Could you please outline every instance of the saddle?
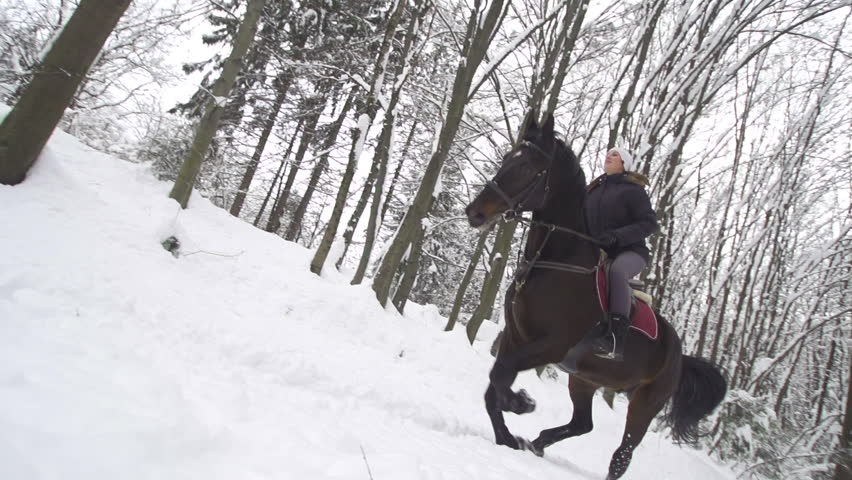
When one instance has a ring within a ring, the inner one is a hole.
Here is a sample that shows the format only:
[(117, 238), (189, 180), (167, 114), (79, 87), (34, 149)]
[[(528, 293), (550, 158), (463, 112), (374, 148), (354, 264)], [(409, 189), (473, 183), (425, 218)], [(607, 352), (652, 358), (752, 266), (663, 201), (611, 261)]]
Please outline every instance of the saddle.
[[(652, 297), (644, 291), (644, 284), (638, 280), (632, 279), (628, 282), (633, 291), (633, 300), (630, 314), (631, 328), (639, 331), (652, 340), (657, 340), (659, 335), (659, 329), (658, 320), (655, 313), (650, 305), (653, 301)], [(608, 299), (609, 269), (612, 263), (611, 261), (605, 261), (600, 263), (596, 269), (595, 274), (598, 298), (601, 307), (604, 312), (608, 312)]]

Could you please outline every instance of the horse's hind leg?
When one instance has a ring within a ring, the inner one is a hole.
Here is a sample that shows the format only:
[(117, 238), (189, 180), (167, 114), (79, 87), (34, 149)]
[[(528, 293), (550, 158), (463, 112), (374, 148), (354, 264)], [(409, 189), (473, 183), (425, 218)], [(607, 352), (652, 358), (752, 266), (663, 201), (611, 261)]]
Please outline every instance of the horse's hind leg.
[(656, 382), (642, 386), (636, 390), (629, 404), (624, 434), (620, 445), (613, 454), (610, 464), (607, 480), (615, 480), (621, 477), (627, 469), (631, 461), (633, 452), (643, 439), (652, 420), (662, 409), (671, 394), (670, 386)]
[(545, 448), (564, 439), (585, 434), (593, 430), (592, 411), (592, 404), (594, 395), (599, 386), (585, 381), (573, 375), (569, 379), (569, 391), (573, 406), (573, 416), (569, 424), (542, 431), (537, 439), (532, 442), (533, 450), (537, 455), (542, 455)]

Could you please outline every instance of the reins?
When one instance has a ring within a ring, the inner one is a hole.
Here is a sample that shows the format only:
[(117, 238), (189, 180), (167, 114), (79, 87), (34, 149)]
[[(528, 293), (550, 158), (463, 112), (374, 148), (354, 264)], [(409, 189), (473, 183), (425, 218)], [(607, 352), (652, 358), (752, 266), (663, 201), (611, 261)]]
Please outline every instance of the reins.
[[(514, 280), (517, 294), (522, 290), (533, 268), (540, 268), (554, 270), (583, 275), (589, 275), (595, 272), (595, 267), (590, 268), (568, 263), (549, 261), (543, 261), (539, 259), (553, 232), (567, 233), (597, 245), (600, 244), (593, 238), (576, 230), (548, 223), (527, 219), (512, 212), (510, 216), (504, 214), (504, 218), (508, 221), (516, 221), (529, 227), (545, 227), (546, 231), (545, 237), (532, 257), (527, 259), (519, 249), (516, 272)], [(528, 235), (529, 229), (522, 236), (522, 244), (525, 244), (523, 237)]]
[(541, 226), (548, 228), (551, 231), (556, 231), (562, 233), (567, 233), (589, 242), (596, 246), (600, 246), (600, 242), (595, 239), (595, 238), (584, 233), (570, 228), (564, 227), (549, 223), (529, 219), (525, 218), (514, 211), (508, 211), (504, 213), (504, 219), (510, 221), (515, 221), (529, 225), (530, 227)]
[(522, 290), (533, 268), (540, 268), (584, 275), (592, 274), (596, 269), (572, 264), (552, 261), (543, 261), (539, 259), (551, 236), (555, 232), (568, 234), (591, 243), (596, 246), (600, 246), (600, 242), (585, 233), (569, 228), (550, 223), (524, 218), (522, 214), (522, 206), (538, 188), (543, 180), (546, 195), (550, 188), (550, 172), (554, 163), (554, 156), (559, 144), (555, 142), (553, 152), (548, 152), (531, 141), (523, 141), (518, 145), (518, 149), (522, 147), (530, 148), (548, 159), (548, 166), (537, 173), (531, 181), (519, 192), (513, 196), (508, 195), (499, 185), (499, 175), (486, 183), (487, 187), (492, 189), (509, 207), (503, 215), (504, 221), (515, 221), (525, 225), (525, 231), (522, 236), (522, 246), (526, 243), (523, 238), (527, 237), (531, 228), (542, 227), (546, 229), (545, 237), (531, 258), (527, 259), (519, 249), (514, 281), (517, 294)]

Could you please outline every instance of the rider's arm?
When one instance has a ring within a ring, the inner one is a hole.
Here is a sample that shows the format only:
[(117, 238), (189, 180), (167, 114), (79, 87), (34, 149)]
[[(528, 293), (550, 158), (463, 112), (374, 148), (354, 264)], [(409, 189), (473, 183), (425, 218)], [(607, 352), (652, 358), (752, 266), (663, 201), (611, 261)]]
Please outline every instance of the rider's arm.
[(634, 244), (642, 241), (653, 233), (658, 230), (658, 224), (656, 214), (651, 205), (650, 200), (644, 188), (632, 188), (629, 197), (626, 202), (628, 210), (633, 221), (629, 224), (614, 230), (613, 232), (617, 239), (619, 245), (624, 246)]

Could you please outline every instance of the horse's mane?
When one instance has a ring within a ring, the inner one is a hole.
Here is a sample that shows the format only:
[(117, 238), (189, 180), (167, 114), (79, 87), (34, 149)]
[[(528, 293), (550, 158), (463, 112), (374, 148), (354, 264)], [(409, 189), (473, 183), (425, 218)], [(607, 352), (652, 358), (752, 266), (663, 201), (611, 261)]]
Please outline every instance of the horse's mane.
[(566, 171), (570, 172), (570, 176), (567, 180), (572, 181), (571, 186), (575, 188), (581, 188), (585, 193), (586, 183), (586, 178), (583, 170), (576, 155), (568, 144), (559, 137), (559, 135), (554, 136), (556, 144), (556, 152), (553, 158), (558, 161), (566, 161), (570, 163), (570, 167)]

